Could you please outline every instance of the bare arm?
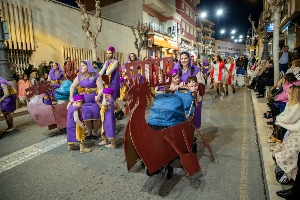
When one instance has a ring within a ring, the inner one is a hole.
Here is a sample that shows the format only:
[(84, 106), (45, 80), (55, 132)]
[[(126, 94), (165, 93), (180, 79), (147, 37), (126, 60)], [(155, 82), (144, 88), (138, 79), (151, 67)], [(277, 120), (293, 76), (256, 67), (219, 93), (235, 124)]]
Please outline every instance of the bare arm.
[(101, 77), (104, 73), (106, 69), (106, 65), (107, 61), (106, 61), (103, 66), (99, 73), (99, 74)]
[(98, 97), (100, 97), (102, 95), (103, 91), (103, 82), (101, 76), (99, 76), (96, 81), (96, 83), (98, 91)]
[(110, 105), (109, 102), (108, 103), (105, 97), (105, 96), (104, 94), (102, 102), (102, 106), (109, 106)]
[(79, 125), (80, 127), (84, 129), (85, 128), (84, 124), (80, 121), (78, 112), (76, 109), (73, 114), (74, 119), (75, 123)]
[(113, 63), (109, 70), (106, 71), (106, 75), (109, 75), (115, 70), (119, 67), (119, 62), (117, 61), (113, 61)]
[(79, 85), (78, 76), (73, 80), (72, 86), (71, 84), (70, 89), (70, 102), (71, 102), (75, 101), (73, 100), (74, 92)]
[(0, 103), (2, 103), (9, 95), (8, 86), (5, 84), (1, 84), (1, 86), (3, 90), (4, 94), (2, 98), (0, 99)]

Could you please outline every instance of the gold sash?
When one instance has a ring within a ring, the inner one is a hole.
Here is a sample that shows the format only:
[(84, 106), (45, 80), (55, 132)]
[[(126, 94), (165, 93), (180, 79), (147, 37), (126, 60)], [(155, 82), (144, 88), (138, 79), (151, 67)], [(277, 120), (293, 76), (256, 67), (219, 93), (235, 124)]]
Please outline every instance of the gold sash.
[[(97, 88), (81, 88), (83, 93), (84, 91), (86, 94), (90, 94), (96, 92), (94, 93), (98, 94), (98, 92)], [(79, 90), (78, 92), (80, 93)]]
[(82, 129), (77, 123), (76, 126), (76, 139), (80, 142), (84, 140), (84, 137), (85, 133), (84, 129)]
[(15, 88), (7, 86), (9, 87), (7, 87), (8, 89), (9, 95), (13, 95), (18, 93), (17, 92)]
[(105, 121), (104, 117), (107, 107), (108, 106), (102, 106), (104, 105), (101, 106), (100, 115), (102, 124), (101, 131), (101, 136), (104, 137), (105, 137), (104, 132), (104, 119)]
[(53, 84), (57, 85), (62, 83), (64, 81), (60, 80), (51, 80), (52, 84)]

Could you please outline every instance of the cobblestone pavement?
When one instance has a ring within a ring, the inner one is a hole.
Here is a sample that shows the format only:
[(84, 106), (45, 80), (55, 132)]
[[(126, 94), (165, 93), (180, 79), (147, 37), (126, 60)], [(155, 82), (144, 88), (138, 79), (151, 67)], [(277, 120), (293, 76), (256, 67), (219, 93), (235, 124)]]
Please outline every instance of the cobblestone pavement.
[[(261, 163), (258, 150), (250, 92), (245, 88), (238, 88), (236, 94), (223, 98), (219, 97), (212, 99), (212, 90), (204, 96), (201, 131), (208, 140), (214, 152), (214, 157), (211, 157), (208, 151), (201, 142), (198, 142), (198, 155), (201, 169), (193, 178), (189, 178), (178, 162), (174, 162), (174, 176), (169, 180), (165, 180), (163, 172), (149, 177), (144, 172), (143, 168), (138, 165), (129, 173), (126, 168), (123, 146), (123, 134), (127, 120), (118, 121), (117, 128), (117, 149), (100, 149), (97, 143), (102, 139), (95, 143), (89, 142), (88, 145), (92, 147), (93, 151), (87, 154), (81, 154), (77, 151), (67, 151), (67, 145), (65, 141), (65, 135), (56, 130), (49, 131), (45, 128), (41, 128), (36, 125), (29, 115), (20, 116), (15, 119), (16, 130), (6, 135), (0, 139), (0, 193), (1, 199), (127, 199), (235, 199), (266, 199), (263, 182)], [(0, 121), (0, 130), (5, 129), (5, 121)]]

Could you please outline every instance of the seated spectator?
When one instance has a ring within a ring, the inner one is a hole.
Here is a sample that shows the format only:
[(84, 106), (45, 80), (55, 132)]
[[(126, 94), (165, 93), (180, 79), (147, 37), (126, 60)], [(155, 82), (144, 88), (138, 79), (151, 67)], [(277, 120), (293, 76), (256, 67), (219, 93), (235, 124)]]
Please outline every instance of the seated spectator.
[[(265, 61), (261, 61), (261, 63), (259, 69), (259, 70), (256, 75), (254, 74), (250, 74), (248, 75), (252, 77), (249, 78), (252, 78), (252, 81), (250, 85), (246, 87), (250, 88), (248, 89), (253, 89), (255, 88), (258, 81), (260, 80), (261, 76), (266, 69), (266, 63)], [(248, 72), (249, 73), (252, 71)]]
[(98, 67), (98, 63), (95, 61), (93, 61), (92, 65), (96, 72), (99, 73), (100, 71), (100, 69)]
[(278, 165), (285, 173), (289, 179), (295, 180), (293, 188), (287, 191), (281, 191), (277, 192), (277, 195), (283, 198), (289, 198), (300, 197), (299, 182), (298, 163), (299, 162), (298, 157), (300, 150), (299, 139), (300, 141), (300, 86), (293, 85), (289, 92), (289, 100), (283, 113), (277, 116), (275, 124), (287, 129), (290, 133), (280, 146), (279, 146), (274, 150), (273, 155)]
[(263, 98), (264, 96), (265, 86), (273, 86), (274, 84), (274, 73), (273, 60), (269, 60), (266, 65), (266, 70), (262, 73), (261, 78), (257, 83), (257, 89), (258, 93), (257, 98)]

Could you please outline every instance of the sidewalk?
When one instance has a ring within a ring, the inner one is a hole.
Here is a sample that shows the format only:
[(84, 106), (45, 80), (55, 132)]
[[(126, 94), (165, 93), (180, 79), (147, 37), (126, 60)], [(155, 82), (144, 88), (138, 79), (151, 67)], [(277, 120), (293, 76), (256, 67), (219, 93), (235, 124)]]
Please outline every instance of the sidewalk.
[(267, 198), (271, 200), (281, 200), (283, 199), (277, 196), (276, 192), (283, 189), (280, 183), (276, 180), (275, 175), (275, 164), (272, 158), (272, 152), (269, 148), (276, 144), (274, 143), (268, 143), (267, 141), (272, 133), (271, 126), (266, 124), (268, 119), (263, 118), (263, 114), (267, 111), (270, 110), (267, 105), (267, 98), (256, 98), (255, 92), (251, 89), (252, 100), (254, 111), (254, 115), (256, 123), (256, 128), (258, 136), (258, 141), (262, 164), (263, 173)]
[[(19, 108), (16, 110), (15, 111), (13, 114), (13, 117), (17, 117), (22, 116), (28, 114), (28, 112), (27, 107), (21, 107), (23, 108)], [(1, 113), (0, 117), (0, 121), (5, 120), (3, 114)]]

